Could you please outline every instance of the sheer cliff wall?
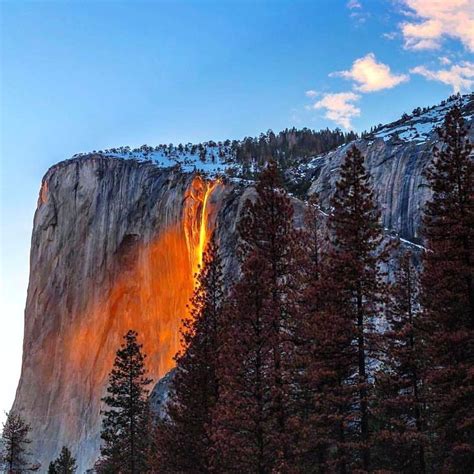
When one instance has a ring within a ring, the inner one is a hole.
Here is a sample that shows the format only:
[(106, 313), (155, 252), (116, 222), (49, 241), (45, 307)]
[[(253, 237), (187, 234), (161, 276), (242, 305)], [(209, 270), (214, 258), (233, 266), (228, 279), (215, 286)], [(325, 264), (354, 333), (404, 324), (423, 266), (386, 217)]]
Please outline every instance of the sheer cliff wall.
[(148, 356), (147, 364), (155, 381), (173, 367), (173, 357), (180, 345), (179, 327), (193, 288), (193, 277), (222, 204), (231, 190), (217, 182), (210, 183), (195, 175), (160, 169), (152, 164), (93, 155), (60, 163), (49, 170), (43, 180), (35, 216), (31, 243), (30, 276), (26, 308), (22, 372), (13, 409), (20, 409), (32, 427), (32, 449), (45, 469), (63, 445), (69, 445), (77, 457), (80, 473), (92, 466), (98, 454), (101, 399), (115, 354), (124, 333), (131, 328), (136, 330)]

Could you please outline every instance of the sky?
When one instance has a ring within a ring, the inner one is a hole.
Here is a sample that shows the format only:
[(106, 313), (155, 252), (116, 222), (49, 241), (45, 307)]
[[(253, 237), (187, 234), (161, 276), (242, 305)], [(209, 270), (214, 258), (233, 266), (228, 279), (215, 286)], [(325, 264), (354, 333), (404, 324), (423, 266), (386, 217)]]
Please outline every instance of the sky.
[(208, 140), (236, 139), (286, 127), (333, 128), (351, 129), (360, 132), (377, 124), (391, 121), (416, 107), (436, 104), (454, 92), (471, 92), (474, 84), (474, 2), (470, 0), (267, 0), (121, 1), (42, 1), (0, 0), (0, 147), (0, 387), (0, 420), (12, 404), (20, 372), (31, 229), (42, 176), (51, 165), (77, 153), (125, 145), (198, 142)]

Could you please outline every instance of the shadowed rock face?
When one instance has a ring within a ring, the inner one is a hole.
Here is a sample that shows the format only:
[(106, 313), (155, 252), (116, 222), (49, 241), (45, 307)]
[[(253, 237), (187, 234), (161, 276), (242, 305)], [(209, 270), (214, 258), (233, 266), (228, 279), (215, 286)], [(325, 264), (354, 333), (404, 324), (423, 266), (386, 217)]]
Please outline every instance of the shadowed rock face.
[[(420, 233), (423, 207), (430, 196), (430, 190), (424, 177), (424, 171), (431, 161), (433, 148), (439, 142), (436, 133), (432, 133), (427, 141), (419, 142), (407, 142), (395, 138), (385, 141), (380, 137), (373, 140), (360, 140), (341, 147), (325, 155), (318, 160), (314, 170), (309, 178), (312, 182), (308, 194), (319, 192), (323, 207), (328, 207), (330, 199), (335, 189), (335, 183), (339, 176), (339, 170), (347, 152), (352, 145), (356, 145), (365, 157), (365, 166), (372, 177), (375, 194), (381, 210), (383, 227), (388, 231), (395, 232), (405, 239), (417, 241), (421, 239)], [(474, 140), (473, 118), (466, 121), (470, 142)]]
[[(366, 158), (366, 165), (373, 179), (376, 196), (381, 208), (384, 228), (395, 231), (410, 240), (419, 238), (420, 223), (422, 206), (429, 196), (429, 189), (423, 176), (423, 172), (430, 158), (432, 146), (431, 142), (421, 145), (409, 143), (385, 142), (379, 139), (370, 144), (366, 141), (360, 140), (355, 143)], [(339, 169), (351, 144), (329, 153), (322, 162), (319, 170), (319, 174), (310, 187), (309, 194), (316, 192), (320, 194), (323, 205), (327, 206), (334, 190), (334, 186), (339, 174)]]
[[(179, 326), (193, 287), (193, 274), (208, 236), (215, 226), (228, 284), (239, 273), (235, 257), (236, 223), (245, 200), (253, 195), (252, 189), (205, 182), (194, 174), (160, 168), (151, 163), (91, 155), (59, 163), (49, 170), (43, 180), (34, 221), (31, 246), (30, 277), (26, 307), (22, 373), (13, 409), (21, 410), (32, 427), (33, 450), (44, 467), (59, 453), (62, 445), (69, 445), (78, 460), (79, 473), (91, 467), (98, 456), (101, 402), (115, 353), (123, 334), (130, 328), (137, 330), (146, 353), (152, 378), (155, 382), (173, 367), (172, 358), (179, 346)], [(374, 179), (375, 192), (381, 206), (384, 226), (410, 240), (418, 239), (422, 207), (430, 193), (422, 176), (435, 142), (434, 138), (423, 143), (377, 139), (373, 141), (361, 140), (356, 143), (367, 158), (367, 166)], [(312, 181), (309, 193), (319, 191), (324, 206), (328, 204), (338, 176), (338, 170), (347, 150), (347, 145), (320, 158), (306, 177)], [(158, 406), (166, 396), (166, 379), (155, 391), (154, 400)], [(295, 199), (296, 221), (300, 226), (303, 204)]]

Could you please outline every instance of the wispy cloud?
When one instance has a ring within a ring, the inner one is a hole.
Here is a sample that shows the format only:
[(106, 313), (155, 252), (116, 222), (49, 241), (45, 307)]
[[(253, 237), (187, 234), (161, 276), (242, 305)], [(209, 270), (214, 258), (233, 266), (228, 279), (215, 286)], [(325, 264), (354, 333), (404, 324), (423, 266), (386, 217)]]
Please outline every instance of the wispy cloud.
[(408, 9), (408, 15), (413, 20), (406, 21), (401, 24), (401, 29), (404, 39), (405, 48), (415, 50), (436, 49), (440, 48), (443, 37), (449, 37), (459, 39), (469, 51), (474, 52), (474, 0), (401, 0)]
[(437, 81), (448, 85), (452, 87), (454, 92), (469, 91), (474, 85), (474, 63), (467, 61), (463, 61), (458, 64), (453, 65), (447, 69), (431, 70), (424, 66), (418, 66), (410, 70), (411, 73), (420, 75), (429, 80)]
[(355, 88), (361, 92), (372, 92), (392, 88), (399, 84), (409, 80), (409, 76), (405, 74), (396, 74), (392, 73), (390, 67), (383, 63), (377, 61), (373, 53), (370, 53), (365, 56), (354, 61), (351, 69), (330, 74), (330, 76), (339, 76), (349, 80), (353, 80), (356, 84)]
[(305, 93), (306, 96), (310, 98), (313, 98), (317, 96), (318, 94), (318, 92), (314, 90), (310, 89), (312, 90), (307, 90)]
[(360, 116), (360, 110), (354, 103), (360, 99), (360, 95), (353, 92), (343, 92), (339, 93), (326, 93), (319, 101), (315, 102), (312, 106), (313, 109), (321, 109), (326, 110), (325, 117), (335, 122), (339, 125), (346, 129), (351, 128), (351, 119)]
[(363, 7), (362, 3), (358, 0), (350, 0), (346, 3), (346, 7), (350, 10), (350, 18), (354, 21), (356, 26), (360, 26), (364, 24), (371, 15), (370, 12), (366, 11)]
[(388, 40), (393, 40), (397, 38), (398, 33), (394, 31), (392, 32), (387, 32), (382, 34), (382, 37)]

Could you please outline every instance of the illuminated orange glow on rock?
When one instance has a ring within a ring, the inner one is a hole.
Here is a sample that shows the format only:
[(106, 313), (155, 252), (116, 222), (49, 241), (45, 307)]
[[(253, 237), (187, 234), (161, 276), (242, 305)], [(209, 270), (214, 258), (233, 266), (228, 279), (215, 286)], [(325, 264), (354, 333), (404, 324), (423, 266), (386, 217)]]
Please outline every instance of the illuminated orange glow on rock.
[(39, 194), (38, 205), (46, 203), (48, 195), (48, 186), (47, 181), (43, 181), (41, 187)]
[(122, 337), (130, 327), (139, 332), (139, 339), (148, 355), (147, 364), (151, 376), (155, 381), (174, 366), (174, 356), (181, 346), (179, 331), (182, 319), (188, 315), (188, 305), (195, 283), (194, 276), (202, 262), (203, 253), (215, 225), (218, 203), (212, 199), (213, 192), (222, 184), (218, 181), (209, 182), (197, 175), (191, 183), (184, 198), (182, 221), (161, 231), (154, 241), (147, 243), (125, 242), (117, 256), (118, 276), (106, 295), (98, 298), (91, 304), (84, 315), (78, 319), (80, 326), (71, 329), (66, 346), (70, 351), (71, 370), (88, 374), (86, 388), (93, 393), (96, 386), (104, 383), (111, 369), (116, 351), (122, 341)]

